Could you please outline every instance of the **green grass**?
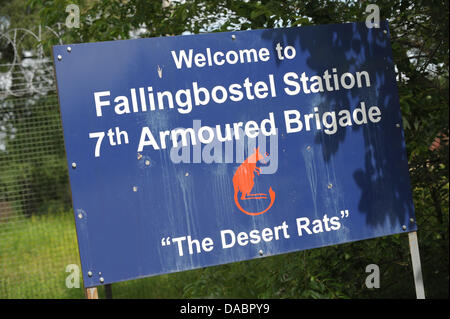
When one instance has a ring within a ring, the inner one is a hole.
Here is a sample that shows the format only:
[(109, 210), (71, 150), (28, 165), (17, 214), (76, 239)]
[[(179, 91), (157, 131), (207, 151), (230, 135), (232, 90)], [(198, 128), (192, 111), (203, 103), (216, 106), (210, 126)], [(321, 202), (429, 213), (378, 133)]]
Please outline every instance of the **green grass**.
[[(67, 288), (65, 282), (69, 273), (65, 271), (68, 264), (76, 264), (80, 266), (74, 221), (71, 213), (61, 213), (24, 218), (11, 222), (0, 224), (0, 298), (84, 298), (83, 284), (81, 280), (81, 288)], [(113, 298), (182, 298), (185, 284), (200, 277), (199, 270), (116, 283), (112, 285)], [(104, 290), (99, 287), (99, 298), (104, 297)]]
[(70, 273), (65, 272), (67, 264), (80, 264), (79, 259), (73, 218), (71, 214), (65, 213), (26, 218), (20, 218), (0, 225), (0, 298), (72, 298), (83, 297), (82, 289), (68, 289), (65, 285), (65, 278)]

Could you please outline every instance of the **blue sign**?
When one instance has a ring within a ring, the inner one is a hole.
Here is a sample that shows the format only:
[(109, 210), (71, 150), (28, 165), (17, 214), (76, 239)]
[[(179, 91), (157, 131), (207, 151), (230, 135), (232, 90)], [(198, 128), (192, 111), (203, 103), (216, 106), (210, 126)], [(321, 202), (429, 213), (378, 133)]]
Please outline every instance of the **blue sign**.
[(85, 286), (89, 287), (131, 279), (245, 260), (278, 254), (372, 238), (416, 230), (396, 80), (387, 22), (379, 28), (367, 28), (364, 23), (342, 24), (155, 38), (55, 46), (53, 50), (79, 247)]

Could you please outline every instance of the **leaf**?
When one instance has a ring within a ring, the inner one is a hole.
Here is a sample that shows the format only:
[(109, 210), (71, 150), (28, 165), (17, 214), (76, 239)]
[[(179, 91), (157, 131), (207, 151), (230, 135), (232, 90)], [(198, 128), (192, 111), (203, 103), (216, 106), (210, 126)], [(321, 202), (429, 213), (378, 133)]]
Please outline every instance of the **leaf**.
[(256, 11), (252, 11), (250, 15), (251, 20), (252, 19), (255, 19), (260, 16), (266, 13), (265, 12), (264, 10), (254, 10)]

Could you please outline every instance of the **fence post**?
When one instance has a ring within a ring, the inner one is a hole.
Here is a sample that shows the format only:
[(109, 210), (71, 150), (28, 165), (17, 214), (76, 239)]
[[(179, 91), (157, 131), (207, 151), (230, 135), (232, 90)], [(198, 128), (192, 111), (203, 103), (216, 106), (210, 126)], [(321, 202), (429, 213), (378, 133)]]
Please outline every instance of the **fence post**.
[(98, 299), (98, 291), (96, 287), (91, 287), (93, 288), (86, 288), (85, 290), (86, 298), (89, 299)]

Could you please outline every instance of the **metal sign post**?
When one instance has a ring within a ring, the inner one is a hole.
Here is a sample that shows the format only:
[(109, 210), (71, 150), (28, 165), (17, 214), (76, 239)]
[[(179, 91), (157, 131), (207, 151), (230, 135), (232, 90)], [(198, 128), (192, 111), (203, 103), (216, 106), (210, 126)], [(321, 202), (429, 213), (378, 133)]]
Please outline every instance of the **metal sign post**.
[(417, 234), (416, 230), (408, 233), (409, 243), (410, 250), (414, 277), (415, 287), (417, 299), (425, 299), (425, 294), (423, 282), (421, 265), (419, 251)]

